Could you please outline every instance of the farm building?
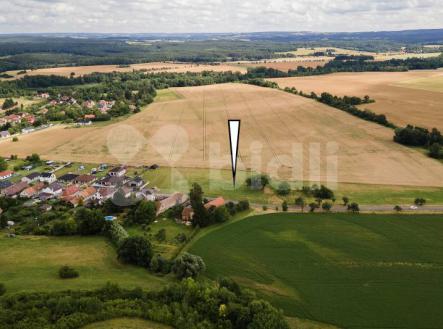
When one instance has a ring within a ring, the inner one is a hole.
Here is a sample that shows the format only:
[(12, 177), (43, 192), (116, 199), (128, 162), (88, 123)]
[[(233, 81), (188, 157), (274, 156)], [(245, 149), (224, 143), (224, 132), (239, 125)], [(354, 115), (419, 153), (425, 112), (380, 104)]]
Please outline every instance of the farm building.
[(182, 193), (176, 193), (164, 199), (157, 202), (157, 215), (161, 214), (169, 209), (182, 204), (186, 202), (188, 198), (187, 196)]
[(205, 204), (204, 207), (208, 210), (212, 208), (217, 208), (221, 207), (225, 205), (225, 200), (221, 197), (219, 197)]

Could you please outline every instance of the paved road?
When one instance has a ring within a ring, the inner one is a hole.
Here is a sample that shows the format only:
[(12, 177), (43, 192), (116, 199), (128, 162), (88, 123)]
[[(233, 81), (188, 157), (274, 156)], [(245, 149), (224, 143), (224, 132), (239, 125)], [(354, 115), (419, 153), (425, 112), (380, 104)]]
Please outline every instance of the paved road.
[[(427, 205), (422, 207), (418, 207), (418, 209), (411, 209), (411, 205), (400, 205), (403, 209), (400, 213), (443, 213), (443, 205)], [(384, 212), (391, 213), (396, 212), (393, 208), (397, 205), (360, 205), (360, 212)], [(341, 213), (348, 212), (347, 207), (340, 204), (335, 204), (331, 211)], [(289, 206), (289, 210), (292, 212), (301, 212), (300, 208), (293, 206)], [(251, 207), (255, 209), (262, 209), (264, 205), (260, 204), (251, 204)], [(267, 205), (268, 209), (274, 209), (277, 205)], [(310, 207), (306, 206), (304, 211), (308, 212)], [(317, 209), (316, 212), (322, 212), (322, 209)], [(279, 208), (281, 209), (281, 205)]]

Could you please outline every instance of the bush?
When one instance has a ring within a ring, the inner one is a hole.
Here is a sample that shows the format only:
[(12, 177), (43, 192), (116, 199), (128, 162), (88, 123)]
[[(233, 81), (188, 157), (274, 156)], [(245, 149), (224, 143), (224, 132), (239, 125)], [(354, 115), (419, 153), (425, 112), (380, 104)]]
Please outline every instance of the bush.
[(78, 232), (82, 235), (95, 235), (101, 233), (105, 225), (104, 217), (100, 210), (93, 210), (85, 208), (80, 208), (75, 212), (75, 217), (78, 227)]
[(423, 198), (416, 198), (414, 202), (415, 204), (415, 205), (419, 206), (423, 206), (425, 205), (427, 201)]
[(257, 176), (250, 177), (246, 179), (246, 186), (253, 190), (263, 190), (270, 182), (270, 178), (266, 175), (255, 175)]
[(285, 212), (289, 211), (288, 210), (288, 205), (287, 201), (283, 201), (282, 206), (282, 210)]
[(59, 277), (62, 279), (70, 279), (79, 277), (79, 274), (75, 269), (68, 266), (62, 266), (59, 270)]
[(151, 244), (146, 238), (139, 236), (134, 237), (130, 237), (124, 240), (117, 250), (118, 258), (122, 261), (126, 263), (140, 266), (148, 268), (150, 264), (153, 252)]
[(56, 220), (52, 222), (52, 226), (50, 230), (50, 234), (56, 236), (64, 236), (75, 235), (77, 232), (77, 225), (75, 221), (71, 219), (67, 220)]
[(166, 239), (166, 230), (164, 229), (162, 229), (158, 231), (155, 235), (155, 239), (159, 242), (164, 242)]
[(18, 137), (14, 136), (16, 137), (13, 137), (12, 141), (14, 142), (18, 142), (19, 141)]
[(291, 189), (290, 185), (286, 182), (281, 182), (283, 183), (280, 183), (277, 189), (277, 194), (282, 196), (289, 195), (291, 191)]
[(360, 212), (360, 209), (358, 204), (354, 202), (354, 203), (349, 204), (348, 207), (348, 211), (350, 211), (354, 213), (356, 213)]
[(178, 279), (190, 278), (190, 277), (194, 278), (198, 276), (198, 275), (206, 270), (206, 266), (202, 258), (198, 256), (187, 253), (185, 253), (178, 258), (173, 262), (172, 270), (175, 275)]
[(329, 202), (324, 202), (322, 205), (322, 209), (327, 212), (331, 211), (331, 210), (333, 206), (333, 204)]
[(128, 238), (129, 236), (128, 232), (118, 223), (115, 221), (113, 221), (108, 224), (106, 224), (106, 228), (105, 229), (110, 240), (118, 247), (122, 244), (124, 240)]

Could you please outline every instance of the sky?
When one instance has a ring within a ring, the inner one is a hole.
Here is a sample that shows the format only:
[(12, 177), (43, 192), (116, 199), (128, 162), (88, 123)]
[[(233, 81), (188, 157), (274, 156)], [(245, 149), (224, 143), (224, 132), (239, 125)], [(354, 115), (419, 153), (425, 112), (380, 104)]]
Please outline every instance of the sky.
[(292, 31), (343, 32), (443, 28), (443, 9), (442, 0), (72, 0), (0, 0), (0, 33), (61, 32), (116, 33), (165, 33), (220, 32)]

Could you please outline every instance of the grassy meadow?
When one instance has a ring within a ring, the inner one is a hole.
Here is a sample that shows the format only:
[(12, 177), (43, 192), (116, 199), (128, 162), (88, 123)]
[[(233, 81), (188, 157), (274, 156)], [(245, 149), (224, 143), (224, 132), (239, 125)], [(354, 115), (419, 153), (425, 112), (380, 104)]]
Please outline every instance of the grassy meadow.
[[(166, 283), (165, 279), (150, 275), (146, 269), (121, 264), (117, 259), (115, 248), (103, 237), (64, 237), (60, 238), (52, 237), (21, 236), (14, 238), (8, 238), (1, 234), (0, 241), (0, 282), (4, 283), (8, 292), (29, 291), (39, 291), (77, 289), (93, 289), (101, 287), (108, 282), (116, 283), (127, 288), (141, 287), (145, 289), (159, 289)], [(68, 280), (63, 280), (58, 277), (58, 269), (64, 265), (73, 266), (80, 274), (79, 278)]]
[(443, 218), (439, 216), (364, 215), (334, 214), (317, 215), (271, 214), (247, 218), (232, 225), (226, 225), (203, 236), (192, 245), (190, 251), (203, 257), (207, 265), (209, 277), (230, 276), (243, 285), (253, 289), (276, 305), (284, 310), (286, 315), (314, 320), (347, 328), (435, 328), (443, 326), (441, 310), (443, 306), (443, 241), (440, 236), (443, 231)]

